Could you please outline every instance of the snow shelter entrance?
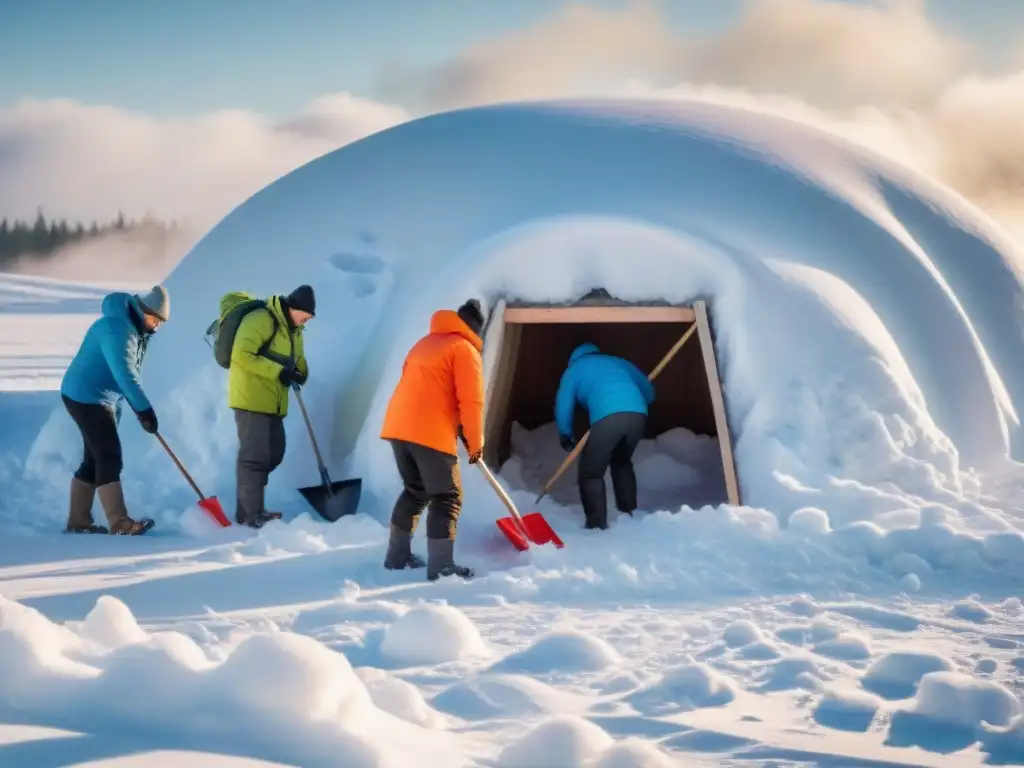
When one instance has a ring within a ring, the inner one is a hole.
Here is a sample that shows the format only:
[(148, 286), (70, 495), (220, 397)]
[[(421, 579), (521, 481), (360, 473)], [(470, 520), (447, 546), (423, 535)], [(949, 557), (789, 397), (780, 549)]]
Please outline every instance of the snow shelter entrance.
[[(572, 350), (581, 343), (593, 342), (601, 352), (623, 357), (648, 374), (694, 322), (698, 329), (656, 379), (656, 401), (650, 406), (646, 438), (652, 438), (678, 426), (718, 439), (727, 503), (740, 505), (739, 487), (732, 451), (731, 438), (705, 302), (695, 301), (692, 306), (642, 305), (615, 302), (602, 290), (603, 297), (595, 300), (589, 294), (575, 304), (555, 306), (498, 301), (491, 313), (485, 335), (484, 364), (488, 375), (485, 424), (485, 460), (496, 469), (511, 457), (511, 430), (514, 422), (531, 431), (553, 420), (556, 391)], [(589, 428), (585, 411), (577, 406), (574, 427), (577, 439)], [(557, 483), (575, 482), (575, 468), (571, 468)]]

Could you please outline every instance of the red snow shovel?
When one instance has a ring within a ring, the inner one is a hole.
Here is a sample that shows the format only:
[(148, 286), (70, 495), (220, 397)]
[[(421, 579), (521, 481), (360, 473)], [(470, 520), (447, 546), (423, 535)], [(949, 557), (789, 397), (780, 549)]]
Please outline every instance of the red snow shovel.
[(481, 458), (476, 463), (486, 479), (511, 514), (511, 517), (499, 518), (496, 522), (497, 526), (518, 551), (527, 551), (530, 541), (538, 545), (552, 543), (559, 549), (564, 548), (564, 543), (542, 515), (537, 511), (524, 516), (520, 515), (514, 503), (502, 487)]
[(341, 517), (354, 514), (357, 510), (361, 494), (361, 478), (356, 478), (332, 482), (319, 450), (309, 417), (297, 384), (293, 384), (292, 388), (300, 407), (307, 429), (318, 465), (322, 485), (297, 489), (322, 518), (330, 522), (335, 522)]
[(161, 435), (156, 432), (156, 437), (172, 459), (179, 470), (199, 497), (198, 506), (204, 510), (214, 521), (222, 527), (229, 527), (231, 523), (226, 516), (219, 501), (216, 497), (204, 497), (201, 491)]
[[(555, 473), (543, 488), (535, 503), (539, 503), (550, 491), (557, 481), (568, 468), (583, 449), (589, 438), (590, 430), (588, 430), (562, 463)], [(648, 376), (648, 380), (653, 382), (666, 366), (674, 357), (697, 329), (698, 325), (695, 321), (666, 354)]]

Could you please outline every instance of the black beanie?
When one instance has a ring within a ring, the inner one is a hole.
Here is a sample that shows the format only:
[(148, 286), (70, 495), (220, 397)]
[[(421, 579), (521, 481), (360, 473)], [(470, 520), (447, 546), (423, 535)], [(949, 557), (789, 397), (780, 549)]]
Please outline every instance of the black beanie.
[(458, 316), (463, 320), (477, 336), (481, 336), (485, 318), (480, 303), (477, 299), (470, 299), (457, 309)]
[(288, 307), (296, 310), (303, 311), (315, 316), (315, 310), (316, 304), (315, 295), (312, 287), (308, 285), (301, 285), (290, 293), (285, 300)]

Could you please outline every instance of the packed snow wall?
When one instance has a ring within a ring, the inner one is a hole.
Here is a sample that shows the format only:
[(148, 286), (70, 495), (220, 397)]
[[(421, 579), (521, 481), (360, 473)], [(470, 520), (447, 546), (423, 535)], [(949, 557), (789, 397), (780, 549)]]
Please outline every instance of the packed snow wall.
[[(1019, 407), (1024, 399), (1019, 308), (1023, 292), (1011, 242), (987, 217), (946, 189), (833, 136), (781, 118), (700, 102), (604, 101), (498, 105), (439, 114), (397, 126), (330, 153), (283, 177), (240, 205), (200, 241), (168, 278), (174, 316), (151, 345), (144, 378), (170, 439), (206, 491), (232, 499), (235, 429), (224, 399), (225, 373), (216, 366), (202, 336), (226, 290), (281, 294), (306, 281), (318, 290), (318, 312), (306, 335), (312, 375), (305, 395), (318, 432), (329, 449), (332, 476), (364, 476), (369, 511), (386, 512), (397, 480), (377, 430), (408, 346), (426, 331), (431, 311), (477, 295), (490, 306), (500, 295), (540, 301), (572, 300), (597, 285), (624, 299), (686, 301), (704, 297), (711, 309), (744, 500), (781, 512), (800, 503), (786, 493), (831, 488), (831, 501), (858, 515), (851, 485), (895, 483), (921, 496), (962, 494), (964, 466), (986, 467), (1020, 453)], [(127, 480), (186, 501), (188, 492), (150, 437), (129, 426)], [(317, 472), (297, 407), (288, 418), (289, 454), (270, 486), (271, 498), (317, 482)], [(32, 469), (56, 478), (77, 461), (78, 444), (67, 417), (58, 412), (36, 444)], [(145, 470), (134, 456), (153, 459)]]

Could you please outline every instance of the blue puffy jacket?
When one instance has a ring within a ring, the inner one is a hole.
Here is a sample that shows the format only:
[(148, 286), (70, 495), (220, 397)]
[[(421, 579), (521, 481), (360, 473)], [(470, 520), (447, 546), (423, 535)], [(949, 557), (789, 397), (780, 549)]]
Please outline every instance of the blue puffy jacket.
[(61, 394), (80, 403), (107, 405), (119, 413), (122, 396), (136, 413), (149, 409), (150, 403), (143, 391), (139, 379), (149, 336), (142, 324), (142, 313), (133, 296), (127, 293), (116, 292), (105, 297), (101, 306), (101, 317), (90, 326), (77, 353), (66, 371), (61, 384)]
[(555, 421), (561, 435), (572, 436), (574, 408), (578, 401), (588, 412), (591, 425), (610, 414), (624, 412), (648, 413), (648, 406), (654, 399), (654, 388), (648, 379), (635, 365), (624, 359), (600, 353), (595, 344), (585, 343), (577, 347), (571, 354), (567, 368), (561, 378), (555, 404)]

